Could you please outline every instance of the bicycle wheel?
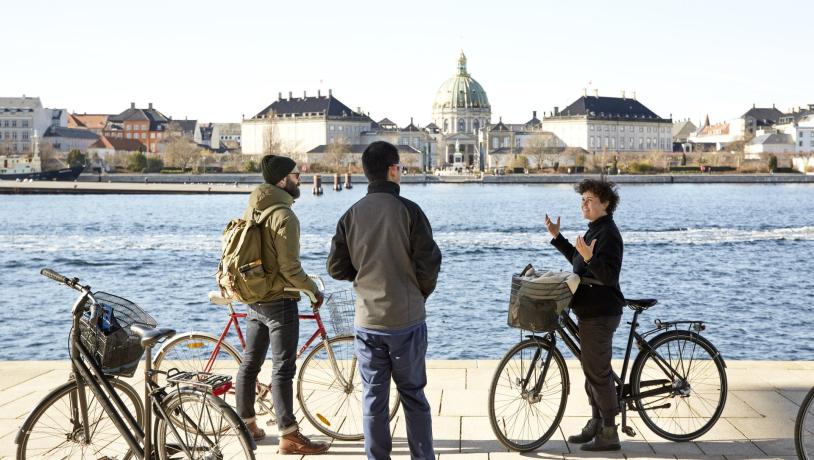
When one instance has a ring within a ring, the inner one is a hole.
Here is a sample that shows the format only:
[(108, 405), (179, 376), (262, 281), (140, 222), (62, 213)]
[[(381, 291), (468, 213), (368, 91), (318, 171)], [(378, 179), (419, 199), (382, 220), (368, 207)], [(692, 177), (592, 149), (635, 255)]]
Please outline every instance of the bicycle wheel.
[(666, 439), (676, 441), (689, 441), (702, 435), (712, 428), (722, 413), (727, 395), (727, 380), (722, 357), (710, 342), (692, 331), (670, 331), (658, 335), (649, 341), (651, 349), (638, 356), (631, 372), (631, 390), (633, 396), (664, 390), (658, 394), (640, 397), (635, 400), (636, 407), (645, 425), (658, 435)]
[[(191, 332), (177, 336), (164, 344), (154, 359), (154, 368), (164, 370), (175, 368), (183, 371), (204, 372), (207, 364), (213, 355), (218, 344), (218, 337), (204, 333)], [(234, 383), (236, 380), (237, 372), (242, 360), (241, 356), (229, 343), (221, 342), (211, 368), (207, 372), (232, 376)], [(224, 397), (228, 404), (234, 407), (236, 403), (233, 388)], [(158, 385), (165, 385), (165, 382), (158, 380)], [(256, 405), (256, 409), (262, 409), (261, 405)], [(258, 415), (266, 414), (264, 409), (262, 414), (258, 411)]]
[[(70, 381), (55, 389), (40, 402), (29, 415), (20, 430), (17, 440), (17, 460), (44, 458), (79, 459), (115, 458), (127, 459), (133, 456), (129, 446), (113, 423), (90, 388), (85, 385), (89, 431), (91, 435), (90, 442), (86, 442), (81, 417), (73, 416), (78, 394), (78, 386), (76, 381)], [(143, 422), (143, 407), (138, 395), (132, 387), (117, 379), (109, 379), (110, 383), (123, 402), (128, 411), (132, 413), (140, 426)]]
[(805, 397), (798, 412), (795, 425), (795, 447), (799, 459), (804, 460), (809, 460), (814, 459), (814, 388), (812, 388)]
[(173, 423), (168, 423), (168, 418), (158, 417), (156, 427), (156, 450), (160, 460), (188, 459), (187, 451), (196, 459), (254, 459), (252, 443), (249, 433), (232, 408), (221, 399), (202, 392), (186, 389), (182, 389), (169, 395), (160, 405)]
[[(501, 444), (513, 451), (527, 452), (536, 449), (545, 443), (553, 434), (561, 422), (566, 407), (569, 383), (566, 365), (561, 353), (549, 341), (538, 339), (530, 339), (521, 342), (515, 346), (503, 357), (495, 373), (490, 386), (488, 405), (489, 418), (494, 433)], [(550, 354), (551, 358), (546, 375), (541, 375), (546, 359)], [(534, 386), (543, 378), (539, 393), (534, 395)]]
[[(301, 365), (297, 383), (298, 399), (303, 412), (310, 423), (322, 433), (339, 440), (359, 440), (363, 438), (362, 415), (362, 385), (354, 350), (354, 338), (350, 336), (339, 336), (328, 339), (333, 351), (338, 369), (345, 380), (350, 384), (348, 388), (343, 387), (334, 371), (325, 346), (326, 342), (322, 342), (311, 351)], [(400, 400), (395, 385), (391, 380), (389, 407), (391, 421), (397, 412)]]

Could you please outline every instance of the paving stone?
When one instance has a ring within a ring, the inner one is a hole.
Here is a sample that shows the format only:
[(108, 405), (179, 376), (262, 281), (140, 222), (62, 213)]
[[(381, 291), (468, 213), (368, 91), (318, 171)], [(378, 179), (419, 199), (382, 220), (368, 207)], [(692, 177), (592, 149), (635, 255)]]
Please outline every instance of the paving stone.
[[(787, 417), (794, 418), (799, 407), (776, 391), (748, 391), (734, 390), (729, 392), (730, 399), (737, 399), (745, 403), (764, 417), (783, 419)], [(730, 413), (729, 417), (733, 417)]]
[(488, 390), (469, 390), (449, 391), (445, 390), (442, 398), (440, 415), (447, 416), (487, 416)]
[(453, 369), (448, 369), (434, 369), (429, 373), (427, 381), (426, 389), (445, 389), (452, 391), (462, 390), (466, 389), (467, 379), (467, 368)]

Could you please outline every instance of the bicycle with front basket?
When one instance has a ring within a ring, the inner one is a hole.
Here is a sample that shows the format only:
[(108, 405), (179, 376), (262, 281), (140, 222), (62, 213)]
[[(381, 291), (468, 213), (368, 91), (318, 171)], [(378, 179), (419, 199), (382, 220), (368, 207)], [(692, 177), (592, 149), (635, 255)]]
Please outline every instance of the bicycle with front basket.
[[(216, 396), (231, 387), (231, 376), (184, 372), (173, 369), (166, 372), (151, 369), (151, 349), (162, 340), (174, 336), (173, 329), (156, 328), (155, 320), (135, 304), (123, 298), (102, 292), (93, 292), (89, 286), (80, 284), (78, 278), (69, 278), (45, 268), (40, 274), (81, 292), (73, 305), (70, 338), (71, 377), (68, 382), (51, 391), (31, 412), (22, 425), (15, 439), (18, 460), (37, 458), (150, 459), (254, 459), (254, 446), (247, 429), (232, 408)], [(133, 376), (143, 354), (145, 359), (143, 404), (135, 389), (116, 376)], [(153, 380), (157, 373), (164, 374), (167, 386), (159, 386)]]
[[(315, 308), (316, 296), (308, 290), (289, 288), (286, 290), (301, 292), (311, 301), (312, 312), (298, 315), (301, 320), (314, 320), (316, 327), (309, 339), (302, 345), (297, 354), (298, 359), (312, 344), (317, 343), (300, 364), (297, 379), (297, 397), (306, 419), (323, 434), (339, 440), (359, 440), (363, 438), (362, 421), (362, 387), (354, 349), (353, 323), (354, 307), (353, 291), (348, 289), (326, 294), (322, 308)], [(209, 292), (210, 303), (227, 307), (229, 319), (219, 336), (203, 332), (191, 332), (179, 335), (166, 343), (157, 354), (154, 364), (156, 368), (171, 366), (191, 371), (226, 373), (235, 376), (243, 356), (226, 338), (233, 326), (241, 347), (245, 350), (245, 340), (239, 322), (239, 318), (245, 318), (247, 314), (235, 310), (231, 300), (221, 296), (219, 292)], [(257, 416), (269, 416), (268, 424), (274, 423), (274, 416), (271, 383), (265, 384), (258, 380), (255, 409)], [(390, 420), (395, 416), (399, 405), (399, 395), (391, 382), (390, 399)], [(329, 337), (321, 309), (327, 309), (329, 322), (335, 334)], [(234, 390), (223, 396), (234, 406)], [(324, 282), (318, 277), (313, 277), (321, 291), (325, 290)]]
[[(705, 329), (704, 321), (655, 321), (655, 327), (643, 333), (637, 332), (639, 315), (657, 303), (656, 299), (626, 300), (627, 306), (634, 311), (621, 374), (613, 374), (621, 411), (621, 429), (628, 436), (635, 436), (635, 431), (627, 422), (626, 411), (637, 411), (643, 423), (656, 434), (668, 440), (687, 441), (695, 439), (710, 430), (722, 413), (727, 398), (727, 381), (723, 357), (709, 341), (699, 334)], [(555, 328), (540, 335), (532, 333), (511, 349), (500, 361), (490, 386), (488, 408), (492, 428), (499, 441), (510, 450), (526, 452), (542, 446), (555, 432), (563, 417), (570, 388), (570, 380), (565, 361), (557, 346), (558, 336), (576, 358), (580, 358), (579, 328), (566, 308), (555, 321)], [(634, 342), (639, 350), (631, 368), (628, 382), (628, 367)]]

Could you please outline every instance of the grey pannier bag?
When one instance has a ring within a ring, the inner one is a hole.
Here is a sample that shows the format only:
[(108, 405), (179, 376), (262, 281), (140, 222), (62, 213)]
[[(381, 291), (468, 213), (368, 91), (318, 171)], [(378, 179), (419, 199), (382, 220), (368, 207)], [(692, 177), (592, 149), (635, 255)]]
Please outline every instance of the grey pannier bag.
[(510, 327), (537, 332), (549, 332), (556, 329), (559, 315), (567, 308), (579, 283), (580, 278), (576, 274), (565, 272), (549, 272), (539, 273), (535, 272), (532, 266), (528, 265), (521, 273), (512, 276), (512, 281), (507, 323)]

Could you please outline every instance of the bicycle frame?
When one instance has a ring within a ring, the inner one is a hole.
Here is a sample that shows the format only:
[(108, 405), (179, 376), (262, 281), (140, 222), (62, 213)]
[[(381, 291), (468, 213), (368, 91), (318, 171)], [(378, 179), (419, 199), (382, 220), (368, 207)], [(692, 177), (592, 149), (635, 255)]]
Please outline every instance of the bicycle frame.
[[(302, 313), (297, 314), (300, 320), (315, 320), (317, 327), (309, 338), (297, 352), (297, 359), (319, 338), (326, 344), (326, 351), (329, 356), (332, 368), (340, 383), (343, 387), (347, 388), (351, 385), (342, 374), (338, 367), (332, 347), (328, 346), (329, 338), (318, 308), (312, 307), (312, 313), (308, 314)], [(230, 302), (227, 306), (229, 313), (229, 320), (221, 333), (215, 346), (204, 369), (205, 372), (210, 372), (216, 361), (221, 346), (233, 325), (238, 336), (241, 347), (245, 352), (246, 345), (243, 333), (239, 324), (239, 318), (247, 318), (247, 313), (241, 313), (236, 311)]]
[[(151, 442), (149, 430), (144, 431), (130, 412), (108, 381), (101, 368), (80, 340), (79, 335), (79, 322), (83, 312), (82, 306), (88, 298), (92, 296), (89, 286), (85, 286), (72, 309), (73, 319), (72, 323), (70, 355), (72, 368), (71, 376), (77, 380), (77, 401), (71, 400), (71, 409), (75, 425), (80, 420), (83, 427), (85, 439), (91, 439), (89, 428), (87, 408), (87, 397), (83, 383), (88, 385), (107, 414), (111, 419), (114, 425), (128, 444), (137, 458), (145, 460), (145, 451), (151, 452)], [(144, 427), (151, 427), (151, 399), (150, 404), (145, 404), (145, 412)], [(147, 350), (148, 356), (147, 365), (149, 370), (149, 350)], [(145, 381), (145, 390), (149, 388)]]
[[(634, 308), (634, 314), (630, 326), (630, 330), (626, 346), (621, 376), (612, 371), (613, 378), (616, 386), (621, 415), (622, 429), (627, 433), (634, 433), (626, 424), (626, 413), (628, 406), (634, 401), (644, 397), (649, 397), (674, 391), (671, 380), (666, 379), (641, 382), (647, 386), (660, 385), (660, 387), (639, 393), (633, 394), (629, 383), (626, 382), (634, 339), (640, 352), (653, 350), (645, 337), (665, 329), (676, 328), (680, 325), (686, 324), (697, 332), (704, 330), (704, 325), (702, 321), (679, 321), (663, 322), (656, 320), (656, 327), (641, 334), (636, 331), (638, 325), (638, 318), (642, 311)], [(581, 361), (581, 352), (578, 326), (567, 310), (560, 315), (556, 330), (545, 334), (540, 339), (549, 342), (552, 347), (556, 347), (556, 339), (558, 335), (575, 357)], [(530, 394), (530, 398), (538, 398), (551, 361), (551, 353), (548, 353), (539, 378)], [(655, 353), (655, 362), (667, 376), (676, 377), (677, 373), (663, 357)], [(532, 371), (540, 357), (541, 349), (537, 349), (523, 385), (525, 391), (525, 386), (531, 379)], [(535, 334), (531, 338), (539, 338)]]

